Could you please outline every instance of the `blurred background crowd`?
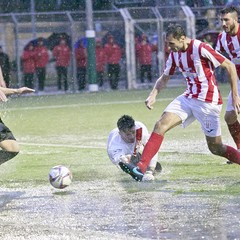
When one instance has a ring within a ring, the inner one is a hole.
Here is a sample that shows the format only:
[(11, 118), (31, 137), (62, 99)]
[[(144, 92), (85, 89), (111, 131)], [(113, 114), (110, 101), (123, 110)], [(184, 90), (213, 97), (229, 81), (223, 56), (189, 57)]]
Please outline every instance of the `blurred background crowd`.
[[(23, 85), (36, 89), (38, 93), (50, 91), (69, 92), (84, 91), (88, 89), (88, 61), (87, 40), (85, 36), (86, 26), (85, 0), (70, 1), (66, 0), (37, 1), (31, 0), (20, 0), (6, 1), (0, 0), (0, 63), (7, 86), (13, 87)], [(92, 0), (94, 29), (96, 33), (95, 44), (97, 84), (101, 90), (129, 88), (129, 78), (128, 74), (131, 61), (127, 61), (127, 52), (130, 45), (134, 46), (130, 53), (134, 55), (134, 71), (136, 71), (135, 87), (148, 87), (153, 84), (161, 71), (159, 67), (166, 59), (168, 55), (168, 49), (163, 40), (164, 29), (169, 23), (183, 21), (188, 31), (188, 24), (189, 18), (195, 31), (191, 30), (190, 35), (208, 43), (215, 47), (217, 37), (221, 29), (218, 17), (219, 11), (226, 5), (240, 6), (240, 1), (232, 0), (200, 0), (196, 1), (180, 0), (107, 0), (100, 1)], [(126, 13), (131, 15), (129, 19), (139, 20), (138, 24), (134, 23), (132, 29), (134, 37), (132, 43), (127, 34), (130, 27), (126, 28)], [(224, 73), (219, 73), (218, 82), (225, 83)], [(156, 20), (159, 13), (161, 20)]]

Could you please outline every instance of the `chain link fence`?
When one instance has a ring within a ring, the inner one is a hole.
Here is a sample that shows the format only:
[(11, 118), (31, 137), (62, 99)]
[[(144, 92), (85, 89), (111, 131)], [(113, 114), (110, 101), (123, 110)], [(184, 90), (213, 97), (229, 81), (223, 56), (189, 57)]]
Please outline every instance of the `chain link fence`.
[[(216, 7), (212, 8), (190, 8), (184, 4), (179, 6), (161, 7), (141, 7), (126, 8), (104, 11), (93, 11), (93, 19), (96, 36), (102, 38), (104, 44), (107, 40), (107, 36), (110, 32), (119, 44), (124, 49), (124, 53), (121, 63), (120, 87), (128, 89), (145, 87), (145, 85), (139, 81), (139, 68), (136, 60), (135, 43), (135, 38), (143, 33), (147, 34), (148, 38), (151, 43), (157, 44), (158, 48), (157, 54), (153, 55), (152, 72), (154, 82), (164, 68), (165, 62), (165, 30), (169, 23), (179, 23), (184, 26), (188, 36), (194, 38), (207, 29), (219, 30), (218, 15), (220, 8)], [(85, 38), (86, 24), (86, 14), (83, 10), (78, 12), (62, 12), (26, 13), (22, 13), (0, 14), (0, 44), (9, 56), (11, 63), (11, 86), (20, 86), (23, 84), (22, 80), (21, 55), (26, 44), (31, 41), (40, 37), (53, 41), (53, 36), (60, 34), (65, 34), (69, 39), (69, 44), (72, 50), (71, 63), (69, 67), (68, 78), (71, 91), (76, 91), (76, 63), (74, 55), (74, 49), (77, 43), (80, 39)], [(50, 60), (47, 66), (47, 72), (46, 87), (57, 87), (57, 83), (55, 67), (55, 63), (51, 51), (49, 47)], [(106, 70), (105, 72), (105, 87), (108, 87)]]

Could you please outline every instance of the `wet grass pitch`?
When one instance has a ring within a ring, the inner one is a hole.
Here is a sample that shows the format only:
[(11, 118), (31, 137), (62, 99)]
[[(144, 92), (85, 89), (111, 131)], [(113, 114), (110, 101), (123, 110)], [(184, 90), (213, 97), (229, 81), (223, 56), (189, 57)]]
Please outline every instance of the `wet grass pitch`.
[[(189, 239), (240, 239), (240, 232), (239, 227), (240, 221), (239, 194), (240, 190), (239, 171), (239, 166), (225, 164), (225, 159), (211, 155), (207, 148), (204, 137), (197, 122), (184, 129), (178, 127), (166, 134), (159, 156), (163, 170), (153, 183), (140, 183), (133, 181), (131, 177), (112, 165), (106, 154), (106, 143), (108, 134), (116, 125), (117, 119), (124, 114), (128, 114), (143, 122), (151, 132), (154, 124), (167, 104), (178, 94), (183, 92), (183, 88), (172, 88), (164, 91), (152, 111), (147, 110), (144, 105), (144, 101), (149, 92), (145, 90), (71, 94), (58, 96), (39, 96), (12, 98), (6, 104), (2, 104), (2, 119), (13, 132), (21, 147), (21, 153), (14, 159), (0, 166), (0, 211), (0, 239), (6, 240), (37, 239), (35, 240), (62, 239), (76, 240), (81, 239)], [(73, 174), (73, 181), (70, 186), (62, 190), (55, 189), (48, 183), (48, 173), (51, 166), (62, 164), (70, 168)], [(223, 120), (222, 121), (223, 141), (228, 144), (234, 146)], [(224, 84), (221, 88), (225, 100), (228, 93), (229, 86)]]

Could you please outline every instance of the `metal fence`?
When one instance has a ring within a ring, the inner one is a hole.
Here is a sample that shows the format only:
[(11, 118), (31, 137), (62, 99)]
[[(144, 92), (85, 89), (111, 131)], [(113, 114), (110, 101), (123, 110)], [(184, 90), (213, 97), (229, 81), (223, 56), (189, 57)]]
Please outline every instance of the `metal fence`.
[(165, 31), (167, 27), (170, 23), (179, 23), (185, 28), (187, 35), (194, 38), (195, 36), (195, 18), (188, 6), (176, 6), (174, 7), (153, 7), (126, 8), (121, 10), (125, 21), (125, 31), (126, 53), (128, 88), (139, 88), (143, 84), (139, 82), (139, 78), (137, 73), (139, 68), (136, 67), (135, 50), (135, 43), (134, 39), (137, 32), (143, 33), (147, 34), (151, 42), (155, 42), (158, 47), (158, 52), (155, 60), (152, 65), (153, 67), (153, 75), (155, 76), (155, 80), (162, 72), (165, 64)]
[[(71, 65), (70, 63), (68, 78), (71, 90), (75, 91), (76, 87), (76, 67), (74, 53), (74, 49), (76, 44), (80, 39), (85, 37), (86, 25), (86, 14), (83, 10), (82, 12), (64, 12), (38, 13), (32, 14), (28, 13), (14, 14), (0, 14), (0, 45), (2, 45), (4, 51), (8, 54), (12, 63), (11, 80), (11, 86), (22, 85), (21, 55), (26, 44), (31, 41), (40, 37), (48, 39), (55, 34), (64, 34), (70, 37), (70, 46), (72, 50)], [(96, 37), (104, 38), (107, 33), (116, 31), (121, 33), (124, 37), (124, 21), (119, 11), (99, 11), (93, 13), (96, 32)], [(51, 50), (49, 49), (50, 60), (47, 69), (47, 79), (46, 86), (56, 86), (56, 79), (55, 64), (52, 57)]]
[[(155, 80), (163, 70), (165, 63), (164, 45), (165, 29), (169, 23), (180, 23), (184, 26), (189, 37), (195, 38), (197, 34), (203, 30), (203, 22), (208, 23), (208, 28), (217, 26), (219, 8), (198, 8), (192, 9), (185, 5), (180, 6), (158, 7), (125, 8), (108, 11), (93, 11), (93, 19), (95, 27), (96, 37), (101, 37), (106, 43), (106, 36), (109, 32), (114, 35), (121, 46), (125, 51), (121, 64), (121, 86), (128, 89), (141, 87), (143, 84), (139, 80), (139, 69), (136, 62), (135, 47), (135, 38), (136, 34), (146, 33), (150, 41), (158, 44), (158, 52), (154, 58), (152, 71)], [(13, 86), (22, 85), (21, 55), (24, 47), (28, 42), (39, 37), (43, 37), (47, 39), (54, 33), (64, 33), (69, 36), (72, 52), (71, 63), (69, 69), (68, 79), (70, 84), (70, 89), (75, 92), (76, 88), (76, 64), (73, 50), (78, 40), (85, 37), (86, 25), (86, 14), (83, 10), (82, 12), (64, 12), (24, 13), (0, 14), (0, 45), (2, 45), (5, 52), (9, 54), (10, 59), (12, 63), (11, 81)], [(46, 86), (57, 86), (57, 82), (54, 61), (50, 61), (47, 67), (47, 77)], [(51, 50), (48, 51), (51, 59)]]

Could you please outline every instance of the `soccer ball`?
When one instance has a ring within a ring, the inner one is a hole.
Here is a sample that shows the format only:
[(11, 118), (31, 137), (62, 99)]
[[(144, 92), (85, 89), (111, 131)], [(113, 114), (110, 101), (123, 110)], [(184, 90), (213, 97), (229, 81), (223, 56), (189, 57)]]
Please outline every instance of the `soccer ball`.
[(70, 170), (66, 167), (61, 165), (56, 166), (52, 167), (49, 173), (49, 181), (52, 186), (59, 189), (62, 189), (70, 185), (72, 181), (72, 174)]

